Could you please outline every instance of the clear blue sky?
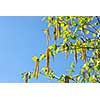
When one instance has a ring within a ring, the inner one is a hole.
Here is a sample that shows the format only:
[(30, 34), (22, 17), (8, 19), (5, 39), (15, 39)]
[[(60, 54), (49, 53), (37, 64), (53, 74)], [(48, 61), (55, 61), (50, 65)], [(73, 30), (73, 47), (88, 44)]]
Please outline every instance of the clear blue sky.
[[(24, 81), (21, 78), (20, 72), (21, 73), (27, 71), (32, 71), (34, 66), (34, 62), (32, 60), (32, 56), (37, 55), (35, 56), (39, 56), (40, 53), (44, 53), (46, 49), (47, 45), (46, 42), (45, 33), (44, 35), (43, 30), (46, 26), (46, 23), (41, 21), (42, 16), (40, 17), (27, 17), (29, 16), (23, 17), (19, 16), (13, 17), (2, 17), (4, 16), (0, 17), (0, 82), (21, 83)], [(67, 62), (65, 55), (66, 54), (60, 54), (55, 57), (56, 58), (54, 62), (51, 63), (51, 66), (57, 74), (58, 75), (62, 74), (60, 73), (65, 73), (66, 68), (70, 68), (69, 67), (70, 58), (72, 60), (74, 59), (71, 55)], [(54, 80), (51, 81), (44, 77), (41, 74), (38, 80), (33, 79), (29, 81), (32, 82), (57, 82)], [(40, 67), (44, 66), (46, 62), (42, 62), (40, 65)], [(76, 70), (78, 68), (77, 66)]]

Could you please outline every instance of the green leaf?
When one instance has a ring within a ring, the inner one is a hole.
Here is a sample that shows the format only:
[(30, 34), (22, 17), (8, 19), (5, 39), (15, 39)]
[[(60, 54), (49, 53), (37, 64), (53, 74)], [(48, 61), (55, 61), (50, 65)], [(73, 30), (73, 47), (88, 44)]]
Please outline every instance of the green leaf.
[(57, 49), (57, 45), (55, 43), (54, 47), (54, 51), (58, 50)]
[(97, 31), (100, 32), (100, 28), (99, 27)]
[(63, 80), (64, 76), (65, 75), (61, 75), (59, 78), (59, 80)]
[(44, 73), (46, 69), (47, 68), (43, 67), (41, 69)]
[(39, 58), (39, 61), (43, 60), (46, 56), (45, 54), (41, 54)]
[(73, 34), (72, 36), (71, 34), (71, 38), (74, 40), (76, 40), (77, 36), (77, 34)]
[(69, 77), (70, 76), (71, 76), (73, 72), (76, 72), (72, 69), (70, 70), (68, 70)]
[(70, 66), (72, 69), (75, 68), (75, 65), (73, 61)]
[(49, 79), (51, 80), (55, 78), (55, 74), (54, 73), (49, 75)]
[(83, 73), (85, 69), (83, 66), (81, 69), (81, 73)]
[(45, 33), (49, 32), (48, 31), (48, 29), (46, 28), (42, 31)]
[(96, 64), (94, 67), (94, 70), (98, 70)]
[(86, 64), (85, 69), (88, 70), (89, 68), (88, 64), (87, 66)]
[(32, 79), (34, 76), (33, 72), (31, 75), (30, 73), (29, 79)]
[(93, 70), (91, 67), (88, 71), (88, 73), (91, 73)]
[(48, 47), (51, 51), (54, 47), (54, 45), (52, 45)]
[(90, 32), (91, 31), (86, 31), (86, 34), (89, 34)]
[(25, 79), (24, 76), (23, 72), (22, 74), (21, 72), (21, 78), (24, 79)]
[(82, 78), (81, 83), (85, 83), (85, 79), (83, 79)]
[(32, 60), (36, 62), (37, 58), (38, 59), (35, 55), (34, 57), (33, 55)]
[(51, 53), (48, 55), (53, 56), (54, 56), (54, 55), (53, 51), (48, 52)]
[(93, 75), (89, 77), (89, 82), (96, 82), (95, 76)]
[(58, 80), (59, 83), (64, 83), (64, 80)]
[(55, 55), (53, 51), (51, 51), (49, 52), (50, 56), (52, 56), (54, 62), (54, 55)]
[(100, 64), (97, 65), (97, 70), (100, 70)]
[(77, 80), (75, 81), (81, 80), (79, 79), (81, 78), (79, 74), (78, 77), (77, 75), (75, 79)]
[(94, 36), (92, 37), (96, 37), (96, 33), (91, 34)]
[(62, 51), (60, 50), (63, 48), (57, 48), (56, 53), (57, 54)]

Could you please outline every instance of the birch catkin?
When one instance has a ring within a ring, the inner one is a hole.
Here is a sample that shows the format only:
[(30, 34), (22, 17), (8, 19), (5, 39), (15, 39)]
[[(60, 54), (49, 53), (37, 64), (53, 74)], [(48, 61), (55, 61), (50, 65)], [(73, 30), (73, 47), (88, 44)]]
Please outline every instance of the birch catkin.
[(75, 45), (74, 54), (74, 58), (77, 64), (77, 52), (76, 47)]
[(56, 38), (58, 38), (59, 40), (60, 36), (60, 27), (58, 23), (56, 23), (55, 30), (55, 34)]
[(55, 28), (56, 36), (57, 38), (58, 36), (58, 25), (57, 23)]
[(86, 61), (86, 51), (85, 44), (83, 44), (82, 51), (82, 57), (84, 61), (85, 63)]
[(58, 40), (60, 37), (60, 24), (58, 24), (58, 29), (57, 34)]
[(47, 30), (47, 40), (49, 43), (50, 39), (50, 32), (48, 28)]
[(33, 76), (37, 78), (35, 79), (38, 79), (39, 67), (39, 59), (37, 59), (36, 62), (34, 69), (34, 71)]
[(49, 51), (50, 53), (49, 47), (46, 52), (46, 66), (48, 73), (49, 71)]
[(54, 29), (54, 40), (55, 42), (57, 37), (56, 34), (56, 26)]
[(66, 59), (68, 59), (68, 46), (66, 49)]

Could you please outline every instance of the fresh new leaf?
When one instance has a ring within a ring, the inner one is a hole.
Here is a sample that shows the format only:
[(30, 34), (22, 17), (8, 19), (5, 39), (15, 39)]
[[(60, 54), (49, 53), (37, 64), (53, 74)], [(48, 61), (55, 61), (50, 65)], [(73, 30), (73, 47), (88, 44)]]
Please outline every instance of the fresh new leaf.
[(34, 57), (33, 55), (32, 60), (36, 62), (37, 58), (38, 59), (35, 55)]
[(43, 60), (46, 56), (45, 54), (41, 54), (39, 58), (39, 61)]

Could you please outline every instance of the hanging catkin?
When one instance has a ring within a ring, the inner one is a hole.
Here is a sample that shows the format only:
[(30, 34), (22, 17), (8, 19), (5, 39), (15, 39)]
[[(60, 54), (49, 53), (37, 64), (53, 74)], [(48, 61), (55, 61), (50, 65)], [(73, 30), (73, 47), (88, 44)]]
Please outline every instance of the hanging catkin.
[(86, 49), (85, 44), (83, 44), (82, 49), (82, 57), (84, 61), (85, 63), (86, 61)]
[(66, 49), (66, 59), (68, 59), (68, 46)]
[(47, 32), (47, 40), (49, 43), (50, 39), (50, 32), (48, 27)]
[(39, 67), (39, 59), (37, 59), (36, 62), (34, 69), (34, 71), (33, 76), (37, 78), (35, 79), (38, 79)]
[(55, 26), (56, 30), (55, 33), (56, 31), (56, 35), (58, 38), (58, 24), (56, 22), (56, 28)]
[(56, 34), (56, 26), (54, 29), (54, 42), (55, 42), (57, 37)]
[(74, 58), (77, 64), (77, 50), (75, 45), (74, 54)]
[(49, 47), (46, 51), (46, 66), (48, 73), (49, 71), (49, 51), (50, 53)]
[(56, 38), (58, 38), (59, 40), (60, 36), (60, 24), (56, 23), (55, 30)]
[(60, 27), (61, 27), (59, 22), (58, 27), (58, 35), (57, 33), (58, 40), (60, 37)]
[(39, 62), (38, 60), (38, 65), (36, 75), (36, 79), (38, 79), (39, 73)]

